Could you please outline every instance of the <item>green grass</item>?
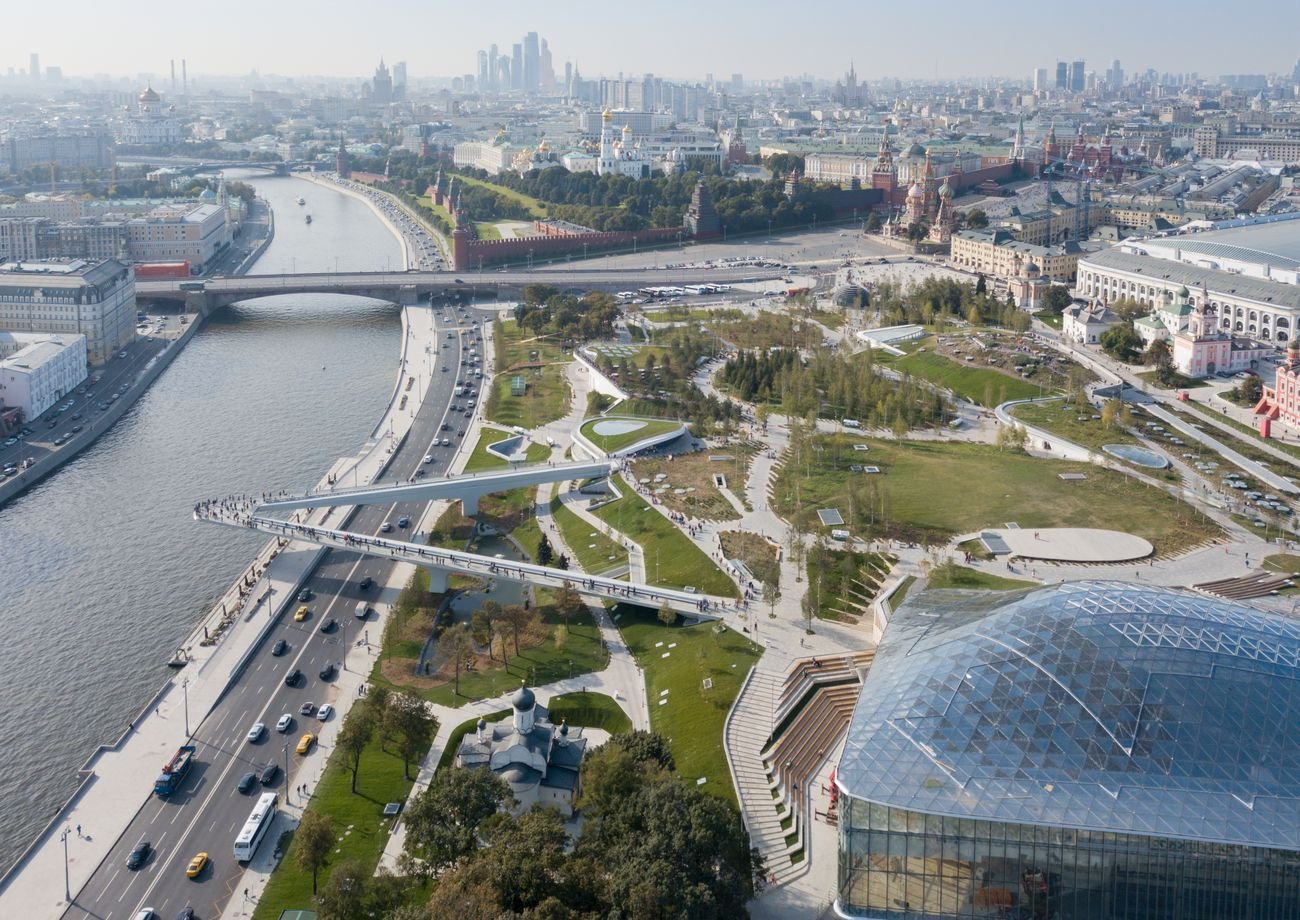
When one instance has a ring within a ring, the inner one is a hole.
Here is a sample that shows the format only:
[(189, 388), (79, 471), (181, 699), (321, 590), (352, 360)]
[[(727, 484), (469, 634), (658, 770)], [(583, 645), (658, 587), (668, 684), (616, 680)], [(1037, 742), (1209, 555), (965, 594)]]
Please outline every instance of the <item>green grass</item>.
[(1050, 327), (1059, 331), (1062, 329), (1063, 319), (1061, 315), (1048, 310), (1043, 310), (1033, 314), (1034, 317)]
[(564, 505), (557, 496), (551, 503), (551, 515), (565, 543), (576, 557), (578, 564), (589, 574), (600, 574), (611, 569), (627, 565), (629, 555), (625, 547), (598, 531), (592, 531), (592, 526)]
[(1038, 385), (993, 370), (957, 363), (945, 357), (928, 351), (913, 353), (892, 362), (895, 368), (950, 390), (960, 397), (988, 408), (1008, 400), (1035, 398), (1046, 395)]
[[(609, 453), (623, 449), (650, 437), (664, 434), (682, 427), (683, 423), (677, 420), (648, 418), (640, 419), (630, 416), (609, 416), (611, 417), (588, 419), (582, 423), (579, 431), (598, 448)], [(625, 419), (644, 423), (637, 430), (613, 435), (601, 435), (594, 432), (594, 427), (602, 422)]]
[[(382, 817), (383, 806), (390, 801), (405, 802), (412, 783), (404, 778), (402, 761), (399, 756), (381, 751), (377, 741), (372, 741), (362, 754), (356, 796), (350, 792), (351, 775), (339, 757), (331, 756), (321, 781), (312, 796), (309, 808), (331, 817), (340, 852), (332, 853), (329, 862), (318, 874), (318, 885), (327, 880), (332, 867), (349, 858), (359, 858), (370, 872), (375, 868), (388, 838), (389, 821)], [(254, 917), (258, 920), (276, 920), (285, 909), (313, 907), (311, 874), (298, 867), (295, 848), (291, 842), (285, 857), (272, 874), (265, 891), (258, 900)]]
[(1300, 574), (1300, 555), (1284, 554), (1266, 556), (1261, 566), (1268, 570), (1291, 574)]
[(1122, 427), (1108, 428), (1092, 416), (1102, 414), (1089, 405), (1081, 407), (1059, 400), (1049, 403), (1016, 405), (1009, 410), (1013, 417), (1031, 426), (1039, 428), (1100, 453), (1103, 444), (1136, 444), (1138, 440)]
[(566, 720), (570, 725), (603, 729), (611, 734), (627, 733), (632, 730), (632, 722), (615, 699), (605, 694), (589, 692), (576, 692), (553, 696), (547, 705), (552, 723), (557, 725)]
[(889, 599), (889, 604), (895, 611), (903, 604), (916, 581), (916, 577), (909, 575), (904, 578)]
[[(461, 672), (459, 696), (451, 682), (434, 687), (415, 685), (411, 688), (430, 701), (455, 708), (473, 700), (494, 697), (506, 688), (515, 686), (522, 680), (533, 686), (549, 683), (575, 675), (603, 670), (610, 658), (589, 611), (585, 609), (572, 618), (570, 628), (566, 630), (563, 619), (550, 601), (550, 590), (538, 589), (543, 600), (538, 607), (545, 637), (541, 643), (530, 648), (522, 647), (517, 657), (512, 646), (509, 650), (510, 659), (507, 667), (499, 661), (488, 662), (484, 668)], [(400, 687), (383, 675), (382, 658), (376, 661), (371, 677), (371, 682)]]
[(712, 559), (671, 523), (623, 483), (624, 497), (594, 510), (594, 514), (620, 532), (632, 538), (644, 551), (648, 581), (659, 586), (678, 588), (692, 586), (706, 594), (736, 598), (738, 593), (735, 584), (715, 565)]
[(950, 563), (935, 567), (928, 579), (927, 588), (934, 589), (962, 589), (1000, 591), (1036, 586), (1038, 582), (1006, 578), (963, 566)]
[(1204, 379), (1188, 377), (1175, 372), (1170, 384), (1166, 385), (1160, 382), (1158, 370), (1137, 372), (1138, 377), (1155, 389), (1168, 390), (1196, 388), (1209, 385)]
[(475, 235), (478, 240), (498, 240), (502, 239), (500, 231), (494, 223), (486, 222), (476, 222), (474, 226)]
[(463, 183), (488, 189), (505, 198), (515, 201), (528, 209), (533, 218), (547, 218), (547, 209), (545, 204), (537, 199), (509, 188), (457, 173), (454, 178), (457, 184)]
[[(536, 339), (520, 328), (513, 319), (502, 323), (495, 341), (497, 371), (491, 384), (495, 391), (495, 398), (487, 403), (491, 410), (488, 420), (507, 427), (520, 426), (530, 430), (562, 417), (567, 413), (571, 394), (565, 371), (571, 357), (563, 348), (547, 339)], [(517, 376), (524, 378), (528, 387), (522, 396), (511, 394), (511, 379)], [(540, 367), (522, 367), (526, 364), (540, 364)]]
[(886, 554), (821, 549), (815, 547), (809, 554), (806, 566), (806, 578), (817, 604), (816, 616), (821, 619), (855, 623), (865, 616), (870, 616), (870, 606), (897, 558)]
[[(1089, 527), (1125, 531), (1149, 540), (1158, 554), (1181, 552), (1222, 533), (1215, 523), (1163, 491), (1115, 471), (1084, 463), (1042, 459), (988, 445), (959, 442), (896, 442), (838, 435), (817, 437), (821, 451), (807, 449), (797, 471), (793, 462), (785, 462), (773, 485), (773, 508), (800, 530), (825, 533), (828, 529), (818, 523), (815, 510), (838, 507), (853, 531), (869, 538), (887, 537), (925, 543), (944, 543), (956, 535), (1016, 522), (1022, 527)], [(866, 477), (848, 471), (849, 464), (862, 462), (852, 443), (869, 442), (869, 461), (882, 469), (881, 476)], [(1085, 474), (1084, 482), (1063, 482), (1057, 477), (1066, 472)]]
[[(512, 436), (512, 432), (499, 429), (483, 428), (478, 441), (464, 468), (465, 472), (473, 472), (485, 470), (506, 468), (509, 464), (503, 459), (487, 450), (488, 446)], [(550, 456), (551, 450), (546, 444), (530, 442), (525, 450), (528, 463), (539, 463), (544, 461)]]
[[(614, 608), (625, 642), (644, 671), (652, 729), (668, 739), (680, 776), (690, 784), (704, 776), (704, 791), (735, 804), (734, 790), (722, 745), (722, 731), (726, 716), (750, 667), (761, 650), (740, 633), (708, 623), (691, 626), (666, 626), (658, 620), (655, 610), (619, 604)], [(658, 705), (663, 690), (668, 690), (666, 704)], [(710, 689), (704, 689), (704, 679), (712, 681)]]

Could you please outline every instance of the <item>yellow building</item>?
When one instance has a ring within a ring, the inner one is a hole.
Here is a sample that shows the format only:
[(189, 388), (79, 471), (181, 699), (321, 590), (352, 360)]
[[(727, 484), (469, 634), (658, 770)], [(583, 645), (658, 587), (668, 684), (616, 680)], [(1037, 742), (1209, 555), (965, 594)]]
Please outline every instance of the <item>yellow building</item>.
[(1072, 240), (1056, 246), (1045, 247), (1017, 241), (1007, 230), (964, 230), (952, 234), (950, 258), (953, 264), (965, 270), (1003, 279), (1009, 279), (1018, 275), (1024, 263), (1031, 262), (1039, 267), (1041, 277), (1054, 282), (1066, 282), (1075, 279), (1078, 261), (1083, 251)]

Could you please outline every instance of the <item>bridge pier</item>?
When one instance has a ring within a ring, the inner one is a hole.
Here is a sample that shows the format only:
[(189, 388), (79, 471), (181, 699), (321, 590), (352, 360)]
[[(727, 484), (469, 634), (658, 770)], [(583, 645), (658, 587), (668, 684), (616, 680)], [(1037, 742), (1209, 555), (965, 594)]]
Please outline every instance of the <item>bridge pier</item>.
[(467, 518), (473, 518), (477, 516), (478, 509), (479, 495), (467, 496), (461, 498), (463, 516)]
[(448, 589), (448, 570), (437, 567), (431, 567), (428, 569), (429, 575), (429, 590), (431, 594), (438, 594), (445, 593)]

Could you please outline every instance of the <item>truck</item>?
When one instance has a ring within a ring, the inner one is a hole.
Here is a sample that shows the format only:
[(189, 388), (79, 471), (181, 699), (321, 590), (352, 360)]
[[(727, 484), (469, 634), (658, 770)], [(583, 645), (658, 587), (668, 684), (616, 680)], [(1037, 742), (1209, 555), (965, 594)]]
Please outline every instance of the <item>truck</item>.
[(133, 267), (135, 278), (144, 280), (155, 279), (185, 279), (191, 277), (192, 273), (191, 264), (187, 259), (180, 261), (144, 263), (136, 263)]
[(163, 767), (161, 773), (155, 781), (154, 793), (163, 799), (178, 789), (191, 768), (195, 759), (196, 747), (192, 745), (183, 745)]

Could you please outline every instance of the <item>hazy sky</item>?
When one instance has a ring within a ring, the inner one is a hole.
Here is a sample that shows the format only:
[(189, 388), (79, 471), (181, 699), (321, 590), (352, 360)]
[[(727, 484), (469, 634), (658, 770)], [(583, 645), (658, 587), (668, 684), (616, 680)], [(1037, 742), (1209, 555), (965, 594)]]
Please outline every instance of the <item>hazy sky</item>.
[(975, 2), (884, 0), (718, 2), (714, 0), (652, 0), (638, 3), (499, 0), (484, 4), (437, 0), (327, 0), (305, 3), (288, 0), (245, 0), (192, 4), (154, 0), (63, 0), (51, 6), (31, 0), (11, 0), (0, 25), (0, 69), (26, 69), (30, 52), (39, 52), (42, 66), (59, 65), (66, 75), (167, 73), (170, 59), (187, 59), (190, 74), (278, 73), (369, 77), (381, 55), (389, 62), (406, 60), (410, 78), (474, 73), (477, 50), (495, 42), (506, 54), (527, 30), (548, 39), (557, 72), (574, 59), (585, 76), (645, 73), (684, 78), (741, 72), (748, 78), (803, 74), (837, 78), (853, 59), (862, 77), (1018, 76), (1061, 59), (1085, 59), (1089, 69), (1104, 69), (1117, 57), (1129, 73), (1145, 69), (1203, 74), (1290, 72), (1300, 47), (1294, 39), (1295, 2), (1256, 0), (1240, 8), (1218, 2), (1011, 5)]

